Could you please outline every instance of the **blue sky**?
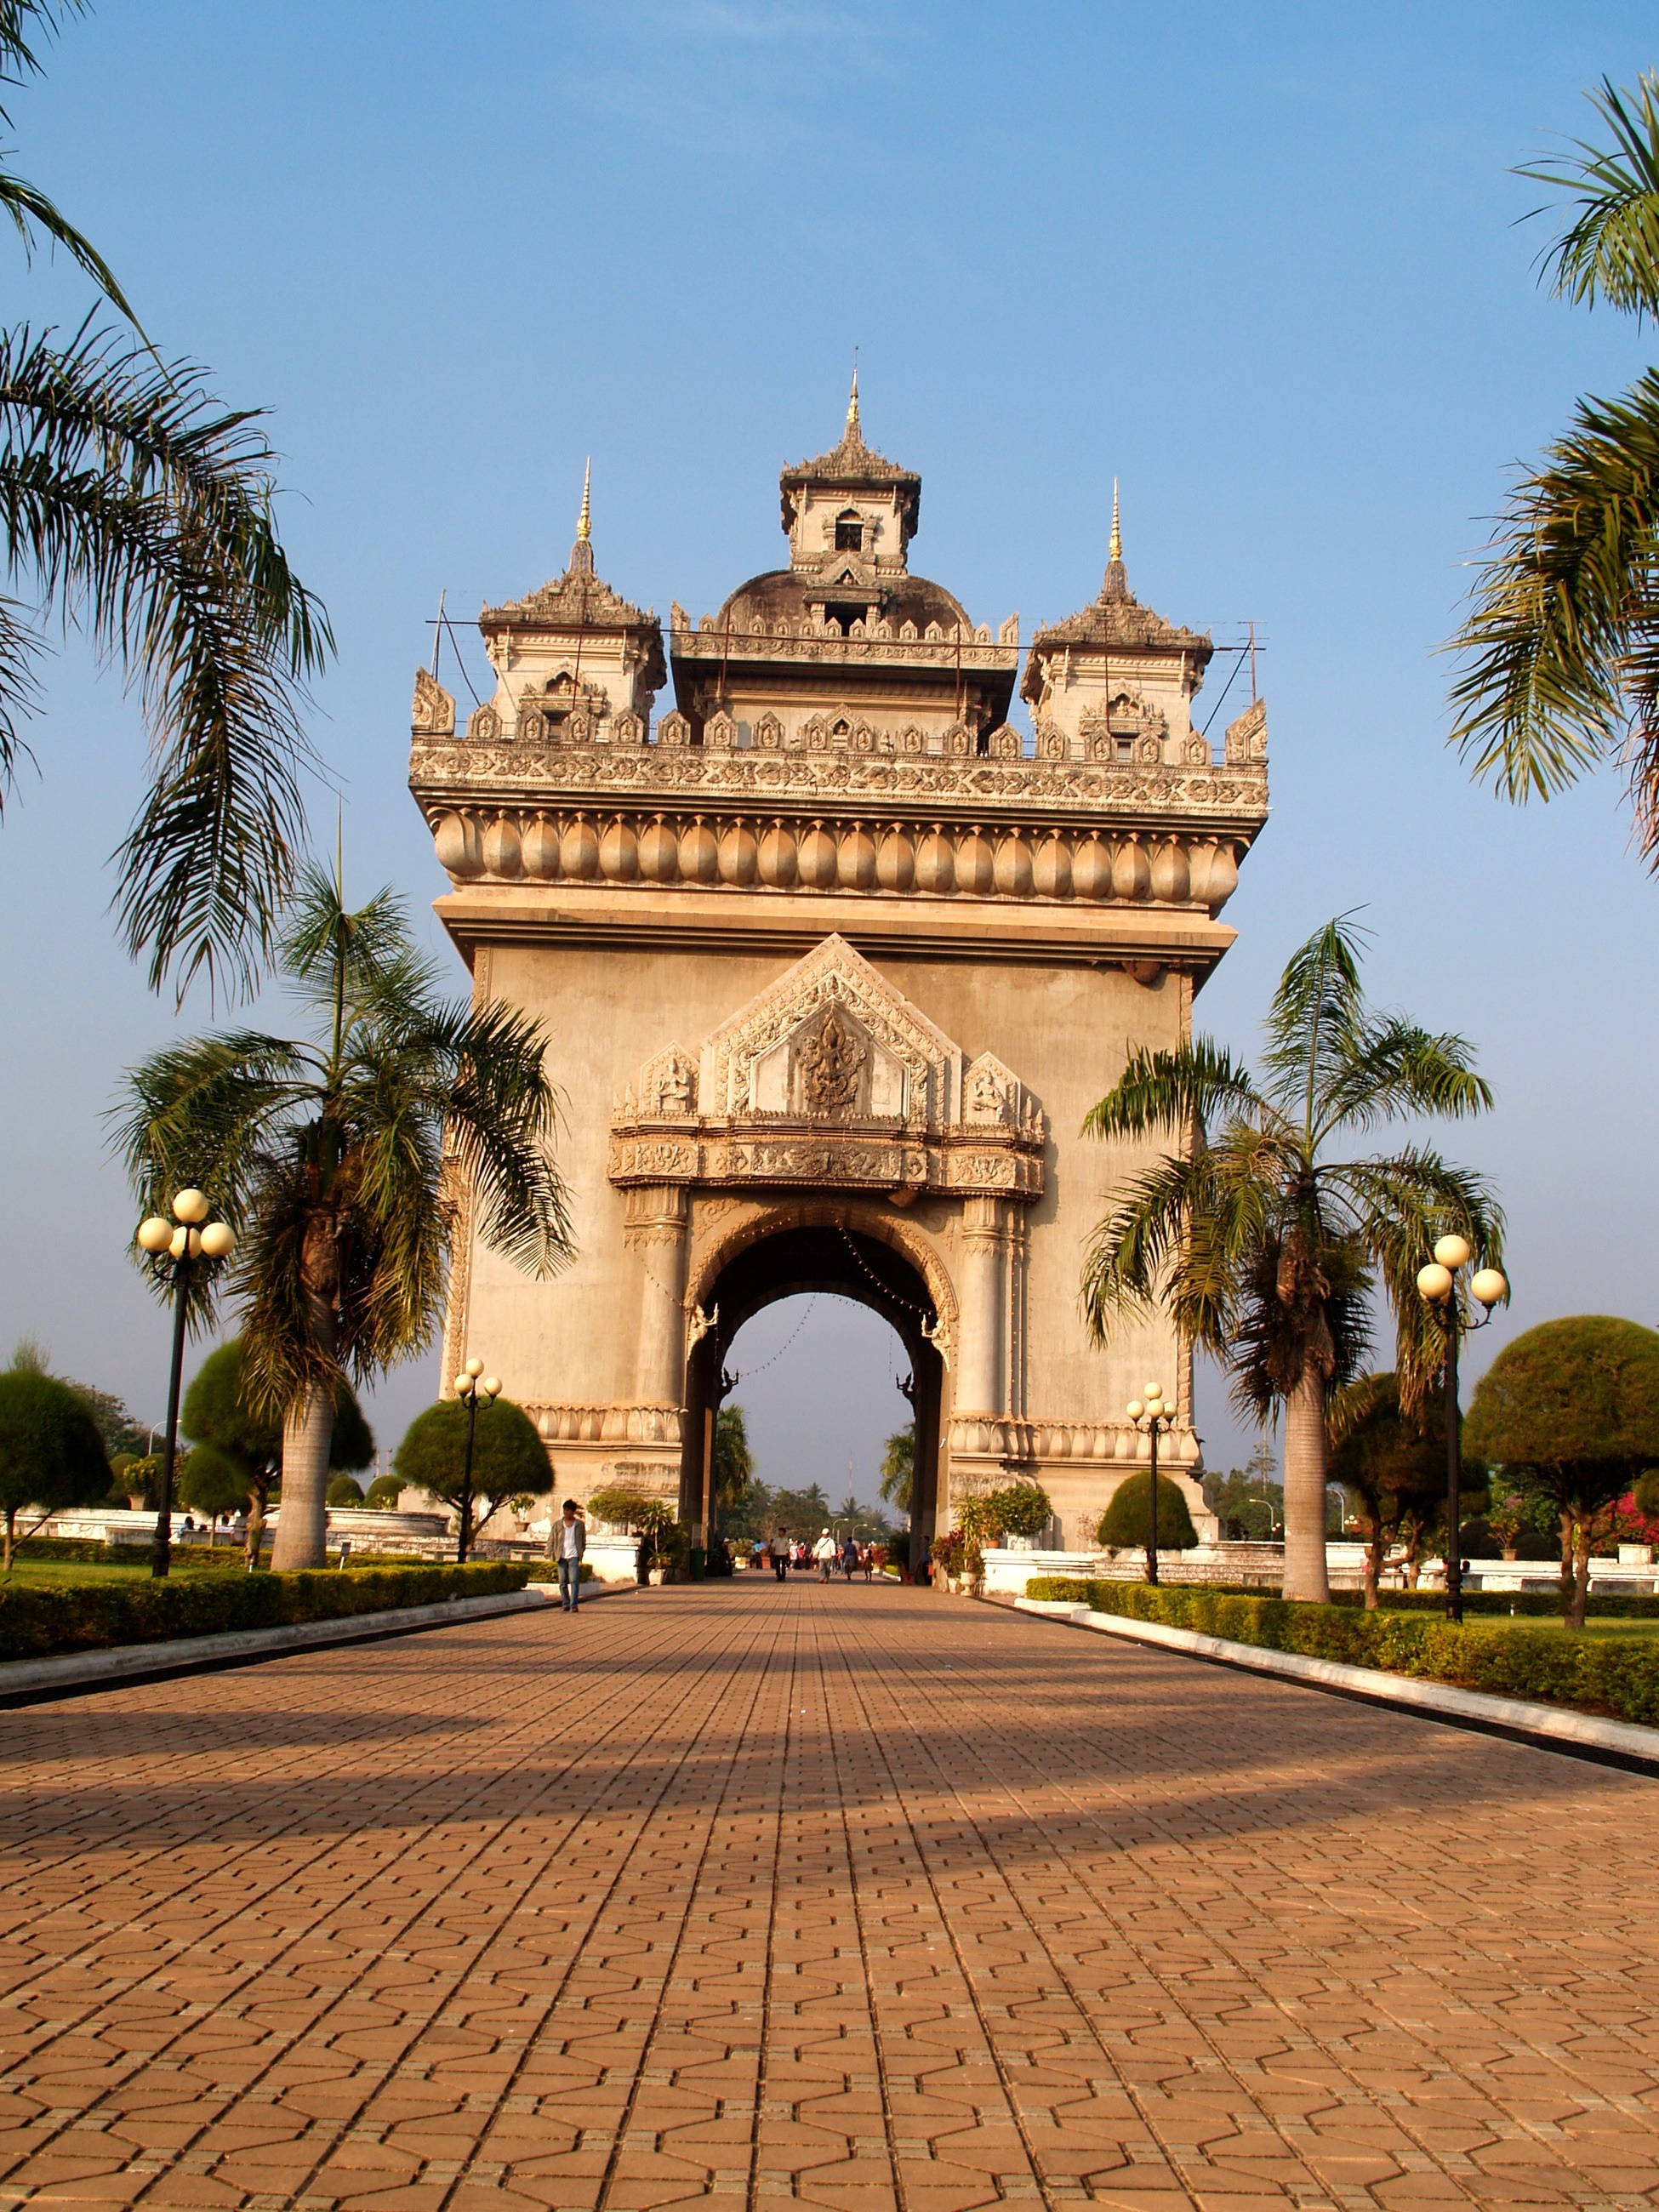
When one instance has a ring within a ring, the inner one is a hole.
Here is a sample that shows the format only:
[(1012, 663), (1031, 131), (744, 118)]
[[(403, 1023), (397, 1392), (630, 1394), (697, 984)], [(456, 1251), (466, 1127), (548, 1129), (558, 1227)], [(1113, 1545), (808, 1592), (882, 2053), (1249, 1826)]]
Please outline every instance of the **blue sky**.
[[(1444, 640), (1507, 471), (1560, 427), (1577, 393), (1627, 383), (1648, 356), (1630, 324), (1553, 303), (1534, 284), (1537, 193), (1511, 166), (1590, 120), (1582, 88), (1656, 64), (1650, 10), (1610, 3), (1397, 6), (683, 4), (252, 5), (149, 0), (74, 24), (13, 109), (19, 165), (98, 240), (164, 351), (207, 362), (225, 398), (270, 408), (291, 551), (333, 614), (341, 657), (319, 692), (315, 736), (338, 781), (355, 884), (399, 883), (421, 910), (442, 884), (404, 786), (408, 690), (441, 587), (458, 616), (562, 567), (590, 452), (599, 569), (630, 598), (701, 610), (777, 557), (776, 470), (834, 436), (857, 343), (871, 439), (926, 478), (916, 561), (985, 618), (1055, 619), (1098, 588), (1113, 476), (1121, 479), (1130, 580), (1160, 611), (1228, 637), (1253, 618), (1265, 638), (1275, 811), (1227, 914), (1241, 939), (1198, 1004), (1206, 1026), (1245, 1045), (1287, 951), (1333, 911), (1364, 908), (1376, 995), (1476, 1040), (1500, 1109), (1447, 1142), (1496, 1177), (1510, 1213), (1516, 1305), (1481, 1346), (1554, 1313), (1603, 1310), (1655, 1321), (1650, 988), (1655, 899), (1609, 780), (1522, 813), (1474, 790), (1446, 746)], [(159, 1412), (165, 1328), (122, 1256), (131, 1210), (100, 1121), (123, 1066), (177, 1029), (113, 945), (105, 862), (137, 803), (143, 748), (133, 708), (72, 640), (57, 659), (28, 774), (0, 826), (0, 1009), (9, 1048), (0, 1108), (0, 1348), (31, 1332), (63, 1366)], [(787, 1353), (745, 1387), (768, 1476), (866, 1488), (879, 1439), (901, 1414), (880, 1326), (824, 1301)], [(0, 242), (9, 318), (78, 321), (85, 286)], [(393, 1378), (377, 1413), (387, 1443), (434, 1382), (430, 1362)], [(737, 1364), (757, 1370), (799, 1318), (778, 1308), (744, 1333)], [(1246, 1449), (1212, 1386), (1200, 1401), (1212, 1462)]]

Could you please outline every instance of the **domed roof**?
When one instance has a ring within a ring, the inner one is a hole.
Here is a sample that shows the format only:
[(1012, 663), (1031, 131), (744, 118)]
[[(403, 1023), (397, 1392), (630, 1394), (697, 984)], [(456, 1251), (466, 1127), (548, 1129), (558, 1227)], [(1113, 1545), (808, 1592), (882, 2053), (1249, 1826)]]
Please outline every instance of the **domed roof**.
[(974, 628), (963, 606), (946, 588), (933, 580), (905, 572), (864, 584), (827, 585), (813, 575), (793, 569), (779, 569), (753, 576), (726, 598), (716, 618), (717, 629), (745, 630), (756, 617), (771, 626), (782, 620), (796, 628), (807, 617), (811, 604), (876, 603), (878, 620), (886, 620), (896, 630), (907, 621), (915, 624), (918, 635), (925, 635), (929, 623), (938, 623), (947, 633), (959, 626), (965, 636), (972, 636)]

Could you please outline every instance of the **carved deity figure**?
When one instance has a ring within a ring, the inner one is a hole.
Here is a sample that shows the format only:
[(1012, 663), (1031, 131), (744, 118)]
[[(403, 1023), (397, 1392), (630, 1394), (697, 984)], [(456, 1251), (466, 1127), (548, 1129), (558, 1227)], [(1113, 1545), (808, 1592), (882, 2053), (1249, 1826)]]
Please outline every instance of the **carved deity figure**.
[(823, 1016), (812, 1037), (801, 1047), (797, 1059), (804, 1108), (813, 1116), (844, 1119), (853, 1113), (858, 1102), (860, 1078), (869, 1055), (866, 1046), (836, 1005), (832, 1004)]
[(692, 1112), (692, 1079), (690, 1068), (684, 1061), (677, 1058), (664, 1070), (659, 1080), (657, 1103), (659, 1114), (665, 1117), (688, 1117)]
[(1006, 1119), (1006, 1101), (1002, 1087), (989, 1069), (981, 1068), (974, 1076), (969, 1086), (969, 1118), (975, 1122), (1000, 1125)]

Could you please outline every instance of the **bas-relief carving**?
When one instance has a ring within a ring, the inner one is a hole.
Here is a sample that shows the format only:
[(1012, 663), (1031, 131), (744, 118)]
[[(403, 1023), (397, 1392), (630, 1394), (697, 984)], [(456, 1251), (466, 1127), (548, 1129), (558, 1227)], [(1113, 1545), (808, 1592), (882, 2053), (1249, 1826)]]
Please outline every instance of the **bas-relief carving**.
[(455, 701), (430, 672), (422, 667), (416, 674), (410, 729), (416, 738), (453, 738), (455, 726)]
[(411, 785), (428, 803), (465, 803), (469, 786), (509, 786), (532, 805), (552, 793), (593, 798), (632, 794), (642, 803), (687, 794), (699, 799), (799, 799), (803, 806), (831, 799), (994, 805), (1021, 804), (1087, 812), (1233, 814), (1254, 824), (1265, 818), (1266, 803), (1260, 780), (1246, 773), (1190, 773), (1177, 764), (1158, 763), (1158, 771), (1070, 759), (1063, 732), (1040, 731), (1037, 758), (947, 758), (925, 755), (920, 730), (901, 733), (905, 746), (914, 738), (915, 752), (890, 757), (836, 750), (819, 754), (755, 750), (723, 754), (690, 745), (689, 723), (682, 729), (671, 714), (659, 719), (656, 744), (635, 749), (523, 746), (490, 751), (416, 742), (411, 756)]
[[(988, 1053), (969, 1063), (960, 1049), (843, 939), (831, 936), (710, 1034), (691, 1085), (690, 1056), (674, 1045), (646, 1063), (617, 1103), (608, 1158), (610, 1180), (623, 1187), (653, 1182), (856, 1185), (890, 1191), (993, 1192), (1029, 1200), (1042, 1194), (1045, 1127), (1040, 1108), (1012, 1073)], [(669, 1125), (696, 1120), (683, 1137)]]

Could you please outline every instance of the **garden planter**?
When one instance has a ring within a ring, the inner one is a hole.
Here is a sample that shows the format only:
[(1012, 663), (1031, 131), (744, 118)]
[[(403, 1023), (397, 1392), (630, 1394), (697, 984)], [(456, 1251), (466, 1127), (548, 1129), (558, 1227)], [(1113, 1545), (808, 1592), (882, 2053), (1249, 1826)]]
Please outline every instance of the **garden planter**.
[(648, 1582), (650, 1586), (655, 1587), (663, 1585), (667, 1579), (669, 1570), (662, 1567), (653, 1567), (648, 1571)]

